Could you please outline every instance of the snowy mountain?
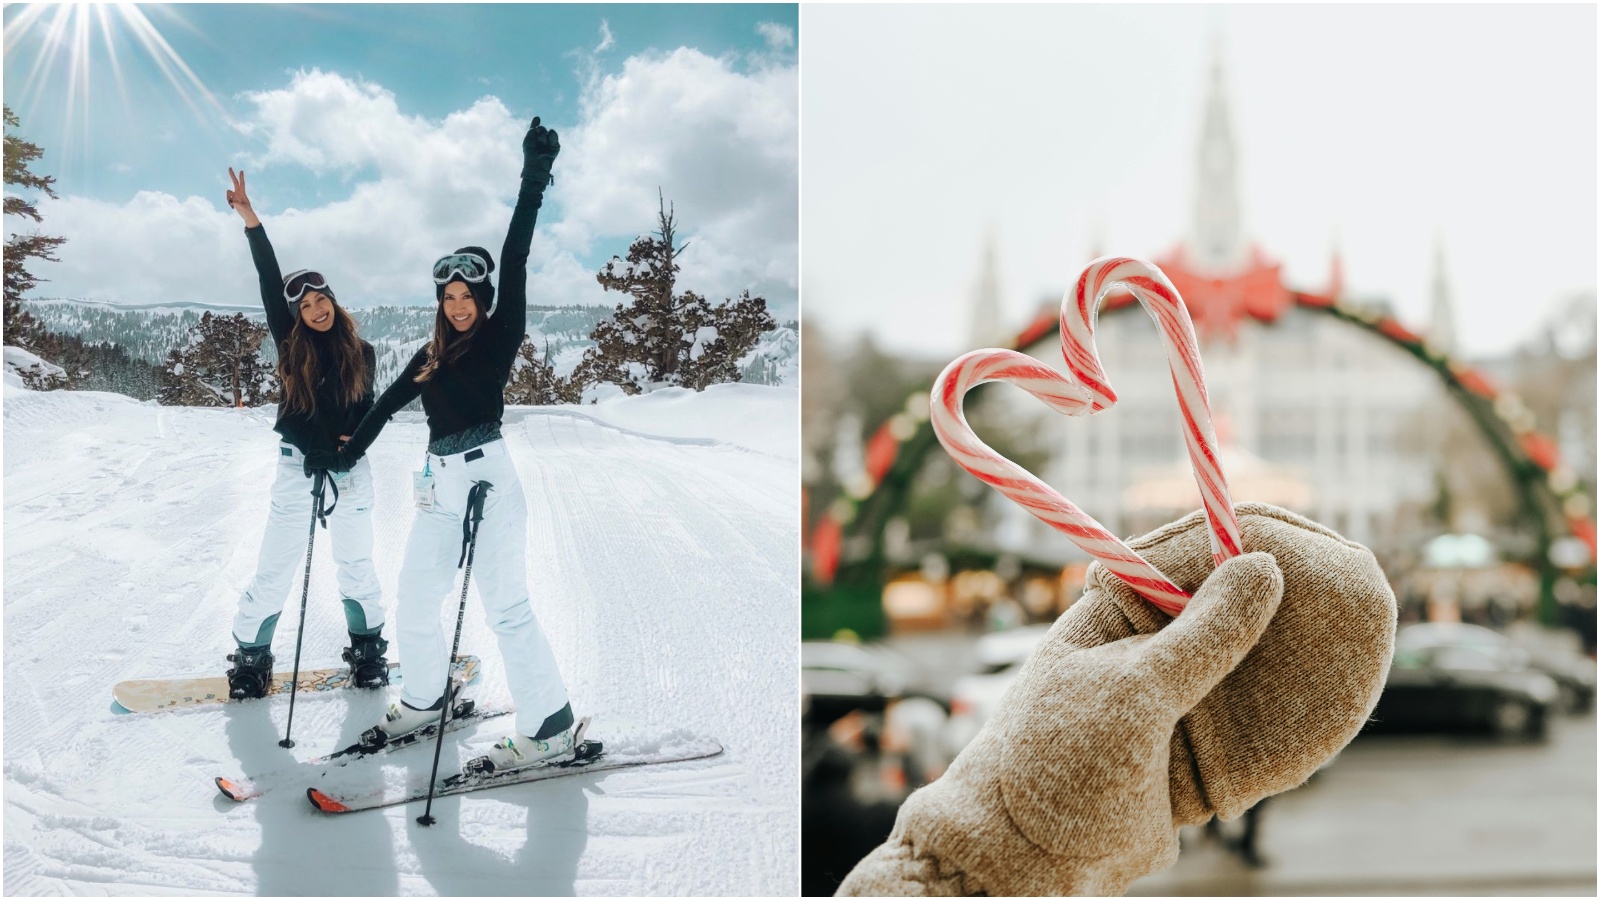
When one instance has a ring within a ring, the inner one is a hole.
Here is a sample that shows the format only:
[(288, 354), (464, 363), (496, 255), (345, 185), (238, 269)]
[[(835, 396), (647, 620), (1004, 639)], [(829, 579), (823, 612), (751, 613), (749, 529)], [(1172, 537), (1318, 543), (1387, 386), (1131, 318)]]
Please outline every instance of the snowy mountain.
[[(259, 306), (247, 307), (189, 303), (143, 306), (125, 306), (71, 299), (24, 300), (24, 307), (52, 331), (81, 337), (86, 341), (110, 343), (123, 347), (130, 355), (154, 364), (162, 362), (169, 350), (183, 342), (189, 330), (206, 311), (230, 316), (240, 312), (259, 322), (265, 319)], [(420, 306), (385, 306), (350, 309), (363, 338), (373, 345), (378, 359), (377, 384), (388, 385), (427, 338), (433, 325), (436, 308)], [(598, 323), (613, 314), (613, 307), (575, 306), (529, 306), (527, 330), (541, 354), (548, 350), (559, 376), (569, 375), (592, 342), (588, 337)], [(790, 322), (765, 336), (759, 346), (740, 365), (746, 381), (757, 384), (798, 384), (798, 324)], [(275, 350), (267, 348), (264, 355), (274, 359)]]
[[(147, 715), (113, 715), (111, 685), (125, 679), (223, 672), (237, 597), (254, 569), (277, 458), (271, 410), (162, 407), (109, 393), (25, 391), (8, 381), (4, 387), (4, 892), (8, 895), (72, 894), (451, 895), (793, 895), (798, 891), (798, 389), (735, 384), (696, 393), (679, 389), (581, 407), (508, 407), (504, 435), (528, 498), (528, 575), (536, 612), (558, 658), (576, 712), (593, 716), (590, 736), (622, 747), (689, 736), (715, 739), (727, 749), (720, 758), (503, 787), (434, 803), (432, 829), (415, 824), (422, 804), (327, 818), (309, 808), (304, 785), (359, 786), (426, 771), (433, 749), (408, 749), (319, 776), (291, 765), (348, 744), (383, 715), (385, 697), (376, 693), (301, 694), (295, 705), (293, 751), (279, 748), (289, 708), (285, 698)], [(428, 436), (420, 415), (401, 414), (369, 451), (376, 476), (374, 557), (392, 622), (400, 562), (414, 512), (410, 483)], [(303, 666), (336, 666), (346, 630), (324, 530), (315, 539)], [(461, 650), (484, 659), (484, 677), (469, 695), (488, 705), (510, 702), (497, 646), (476, 599), (469, 600)], [(298, 781), (245, 805), (219, 799), (212, 776), (252, 776), (285, 768)], [(445, 768), (471, 757), (507, 727), (503, 719), (483, 723), (444, 743)], [(277, 633), (280, 668), (288, 669), (299, 615), (299, 576)]]

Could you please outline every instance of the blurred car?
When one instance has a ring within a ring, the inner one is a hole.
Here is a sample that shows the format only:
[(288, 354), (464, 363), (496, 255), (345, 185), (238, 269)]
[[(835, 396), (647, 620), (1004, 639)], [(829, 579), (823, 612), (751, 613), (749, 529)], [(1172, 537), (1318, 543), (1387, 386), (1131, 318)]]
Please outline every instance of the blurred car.
[(1530, 668), (1553, 678), (1561, 692), (1561, 708), (1575, 712), (1585, 712), (1593, 706), (1596, 692), (1595, 662), (1581, 654), (1552, 647), (1523, 647), (1499, 632), (1478, 625), (1453, 623), (1419, 623), (1401, 628), (1396, 637), (1396, 648), (1416, 649), (1449, 645), (1472, 647), (1499, 658), (1507, 668)]
[(928, 677), (916, 663), (899, 653), (880, 644), (857, 644), (829, 641), (805, 641), (801, 648), (803, 718), (810, 725), (823, 728), (851, 711), (883, 712), (892, 701), (913, 697), (928, 698), (947, 711), (950, 701), (930, 688)]
[(978, 639), (975, 650), (982, 669), (977, 673), (957, 679), (952, 690), (949, 721), (946, 727), (945, 747), (952, 756), (957, 753), (971, 740), (993, 712), (1006, 691), (1017, 677), (1021, 667), (1037, 648), (1049, 630), (1050, 625), (1036, 625), (988, 634)]
[(994, 674), (1021, 663), (1029, 657), (1054, 623), (1046, 623), (1015, 628), (983, 635), (975, 643), (975, 654), (985, 674)]
[(1537, 740), (1546, 737), (1550, 715), (1557, 709), (1562, 694), (1554, 679), (1525, 665), (1525, 661), (1497, 646), (1485, 646), (1471, 641), (1439, 642), (1408, 636), (1404, 643), (1397, 637), (1395, 654), (1386, 684), (1364, 732), (1413, 732), (1485, 730), (1501, 736)]

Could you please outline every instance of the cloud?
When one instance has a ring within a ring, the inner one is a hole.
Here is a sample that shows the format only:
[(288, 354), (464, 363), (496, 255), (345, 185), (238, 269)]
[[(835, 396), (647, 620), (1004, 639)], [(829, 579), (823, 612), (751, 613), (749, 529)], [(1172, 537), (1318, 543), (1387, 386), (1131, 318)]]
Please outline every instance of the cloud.
[(58, 252), (59, 262), (37, 265), (35, 270), (50, 281), (40, 286), (35, 296), (72, 296), (121, 302), (202, 301), (242, 304), (257, 296), (251, 263), (237, 216), (198, 196), (181, 199), (159, 192), (140, 191), (124, 204), (114, 205), (95, 200), (64, 195), (41, 203), (46, 233), (68, 237)]
[(614, 44), (614, 38), (606, 19), (602, 18), (600, 25), (601, 39), (600, 43), (595, 46), (592, 52), (598, 54), (610, 49)]
[[(598, 265), (654, 226), (658, 186), (676, 208), (681, 238), (692, 243), (684, 258), (683, 286), (717, 299), (748, 289), (767, 295), (785, 318), (796, 314), (798, 287), (798, 80), (793, 62), (740, 69), (734, 61), (683, 48), (628, 58), (617, 72), (592, 71), (585, 79), (576, 124), (557, 123), (564, 146), (533, 242), (529, 283), (535, 303), (616, 303), (593, 280)], [(237, 162), (249, 171), (252, 199), (267, 225), (283, 268), (319, 267), (351, 305), (422, 302), (433, 298), (426, 267), (440, 254), (469, 243), (499, 251), (515, 197), (525, 122), (492, 95), (439, 119), (407, 114), (392, 90), (331, 71), (296, 72), (282, 88), (246, 94), (239, 128), (257, 147)], [(148, 191), (118, 203), (68, 196), (40, 203), (49, 232), (69, 236), (41, 294), (137, 303), (184, 300), (249, 304), (257, 293), (239, 218), (224, 205), (225, 171), (216, 172), (212, 197), (179, 197)], [(303, 171), (319, 176), (321, 185), (346, 184), (340, 200), (300, 209), (274, 200), (286, 180), (303, 181)]]
[(795, 35), (791, 28), (777, 23), (769, 22), (762, 22), (757, 25), (757, 31), (766, 42), (769, 49), (773, 51), (785, 50), (794, 46), (795, 42)]
[(563, 155), (556, 185), (566, 218), (551, 228), (563, 245), (585, 253), (603, 238), (653, 230), (660, 191), (675, 209), (681, 238), (692, 242), (683, 259), (685, 284), (715, 299), (750, 289), (776, 300), (795, 297), (798, 289), (798, 69), (792, 63), (739, 72), (731, 61), (682, 47), (674, 51), (631, 57), (619, 72), (595, 76), (584, 88), (581, 122), (563, 142), (572, 152)]

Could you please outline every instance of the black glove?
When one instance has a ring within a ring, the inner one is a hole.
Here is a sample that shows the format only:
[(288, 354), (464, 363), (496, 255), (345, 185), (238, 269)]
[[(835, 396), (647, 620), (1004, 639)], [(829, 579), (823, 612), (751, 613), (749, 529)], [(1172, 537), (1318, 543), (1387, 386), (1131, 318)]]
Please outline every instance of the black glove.
[(305, 455), (303, 470), (306, 476), (310, 477), (317, 471), (323, 471), (336, 473), (347, 472), (353, 467), (354, 461), (343, 448), (337, 451), (321, 450), (311, 451)]
[(524, 164), (521, 175), (524, 183), (541, 192), (553, 180), (550, 174), (553, 163), (560, 150), (559, 139), (556, 131), (542, 126), (539, 118), (535, 116), (523, 141)]

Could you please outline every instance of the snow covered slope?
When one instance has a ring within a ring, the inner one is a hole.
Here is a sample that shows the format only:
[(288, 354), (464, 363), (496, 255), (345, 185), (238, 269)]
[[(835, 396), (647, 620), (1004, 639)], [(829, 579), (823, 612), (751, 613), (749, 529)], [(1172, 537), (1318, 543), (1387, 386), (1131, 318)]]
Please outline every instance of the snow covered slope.
[[(384, 699), (372, 694), (301, 697), (295, 709), (293, 752), (278, 747), (289, 709), (283, 700), (152, 715), (113, 715), (109, 689), (121, 679), (223, 671), (236, 595), (253, 571), (276, 453), (270, 410), (157, 408), (111, 394), (26, 391), (4, 388), (4, 892), (16, 894), (792, 894), (798, 889), (797, 464), (792, 438), (763, 433), (797, 417), (793, 388), (751, 388), (589, 407), (508, 409), (505, 432), (529, 498), (529, 576), (535, 608), (562, 665), (577, 713), (593, 715), (592, 736), (624, 747), (698, 736), (717, 738), (728, 750), (717, 759), (507, 787), (435, 803), (436, 827), (417, 826), (420, 805), (330, 818), (309, 809), (298, 772), (258, 801), (237, 806), (219, 798), (209, 779), (217, 774), (258, 775), (350, 743), (382, 714)], [(396, 577), (412, 513), (408, 482), (427, 441), (419, 416), (401, 416), (370, 451), (378, 477), (375, 556), (392, 617)], [(319, 530), (303, 666), (335, 665), (345, 634), (325, 533)], [(487, 663), (476, 697), (509, 703), (496, 646), (473, 597), (461, 645)], [(399, 777), (432, 761), (429, 751), (408, 750), (331, 775), (346, 785)], [(466, 758), (511, 725), (507, 716), (446, 742), (445, 763)], [(291, 664), (299, 590), (286, 608), (275, 646), (282, 669)]]
[(798, 386), (774, 387), (737, 383), (711, 385), (701, 394), (685, 388), (667, 388), (632, 397), (617, 396), (596, 404), (561, 408), (575, 411), (614, 425), (638, 432), (707, 443), (719, 441), (795, 460), (799, 443)]

